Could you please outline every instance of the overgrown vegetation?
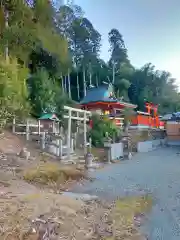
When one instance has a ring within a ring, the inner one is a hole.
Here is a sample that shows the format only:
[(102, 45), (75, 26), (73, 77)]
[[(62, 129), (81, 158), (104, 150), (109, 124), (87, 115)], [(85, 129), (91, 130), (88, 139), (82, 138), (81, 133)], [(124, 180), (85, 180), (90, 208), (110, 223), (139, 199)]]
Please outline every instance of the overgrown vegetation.
[(92, 117), (93, 126), (92, 127), (90, 130), (89, 134), (92, 139), (92, 142), (93, 146), (99, 147), (103, 147), (104, 142), (105, 138), (107, 141), (108, 139), (111, 141), (116, 139), (121, 134), (121, 130), (107, 117), (103, 117), (99, 115), (95, 114)]

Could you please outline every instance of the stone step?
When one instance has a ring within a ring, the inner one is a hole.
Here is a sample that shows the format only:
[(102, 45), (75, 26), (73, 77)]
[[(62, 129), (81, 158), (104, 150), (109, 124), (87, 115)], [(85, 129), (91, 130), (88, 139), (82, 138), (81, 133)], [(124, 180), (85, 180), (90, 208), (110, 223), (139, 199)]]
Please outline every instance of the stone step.
[[(78, 156), (73, 154), (71, 154), (70, 157), (70, 159), (77, 160), (78, 160)], [(60, 158), (63, 159), (67, 159), (67, 155), (64, 155)]]

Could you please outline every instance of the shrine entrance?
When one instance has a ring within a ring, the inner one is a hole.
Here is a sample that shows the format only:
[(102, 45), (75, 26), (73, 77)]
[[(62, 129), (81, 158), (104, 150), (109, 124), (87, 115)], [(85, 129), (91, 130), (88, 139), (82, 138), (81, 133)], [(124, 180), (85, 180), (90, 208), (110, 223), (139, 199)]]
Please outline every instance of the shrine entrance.
[(91, 112), (89, 111), (84, 110), (76, 108), (73, 108), (68, 106), (64, 106), (64, 113), (63, 118), (66, 119), (67, 119), (68, 126), (67, 127), (67, 158), (71, 159), (70, 158), (71, 152), (71, 148), (72, 130), (72, 121), (75, 120), (77, 124), (76, 131), (77, 135), (79, 131), (79, 124), (80, 122), (83, 123), (83, 146), (84, 156), (87, 152), (87, 124), (90, 120)]

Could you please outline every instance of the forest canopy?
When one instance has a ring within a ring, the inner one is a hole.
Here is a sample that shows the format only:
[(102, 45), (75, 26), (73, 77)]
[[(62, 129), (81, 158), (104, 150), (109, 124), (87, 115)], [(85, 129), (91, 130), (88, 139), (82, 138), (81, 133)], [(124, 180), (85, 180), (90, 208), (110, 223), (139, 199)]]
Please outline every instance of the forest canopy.
[(12, 116), (17, 115), (21, 115), (29, 113), (38, 116), (45, 111), (54, 111), (60, 114), (63, 104), (72, 104), (79, 101), (86, 93), (87, 88), (91, 85), (100, 86), (104, 81), (113, 83), (116, 96), (120, 98), (138, 105), (138, 109), (144, 111), (144, 100), (159, 104), (159, 111), (162, 114), (180, 110), (180, 96), (176, 85), (176, 81), (168, 71), (158, 71), (152, 63), (146, 63), (141, 68), (137, 69), (132, 65), (128, 56), (128, 51), (122, 33), (117, 29), (109, 29), (109, 35), (108, 33), (110, 58), (107, 62), (100, 58), (101, 46), (101, 33), (97, 31), (89, 19), (87, 19), (81, 7), (73, 4), (67, 5), (57, 5), (56, 1), (40, 0), (16, 0), (12, 1), (6, 0), (0, 0), (0, 55), (1, 59), (0, 70), (0, 95), (1, 119), (7, 119)]

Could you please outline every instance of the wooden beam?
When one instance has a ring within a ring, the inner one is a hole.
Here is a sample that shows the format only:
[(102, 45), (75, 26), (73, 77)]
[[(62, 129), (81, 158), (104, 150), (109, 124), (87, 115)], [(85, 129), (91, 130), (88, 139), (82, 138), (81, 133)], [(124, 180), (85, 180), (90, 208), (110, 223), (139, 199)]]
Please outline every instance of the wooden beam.
[(84, 113), (85, 112), (90, 115), (91, 115), (91, 112), (89, 111), (84, 110), (76, 108), (73, 108), (68, 106), (64, 106), (64, 110), (70, 110), (74, 112), (79, 112)]
[[(84, 117), (81, 117), (71, 116), (71, 119), (74, 120), (84, 121)], [(69, 116), (67, 115), (62, 116), (67, 119), (69, 119)], [(89, 121), (89, 118), (86, 118), (86, 121)]]

